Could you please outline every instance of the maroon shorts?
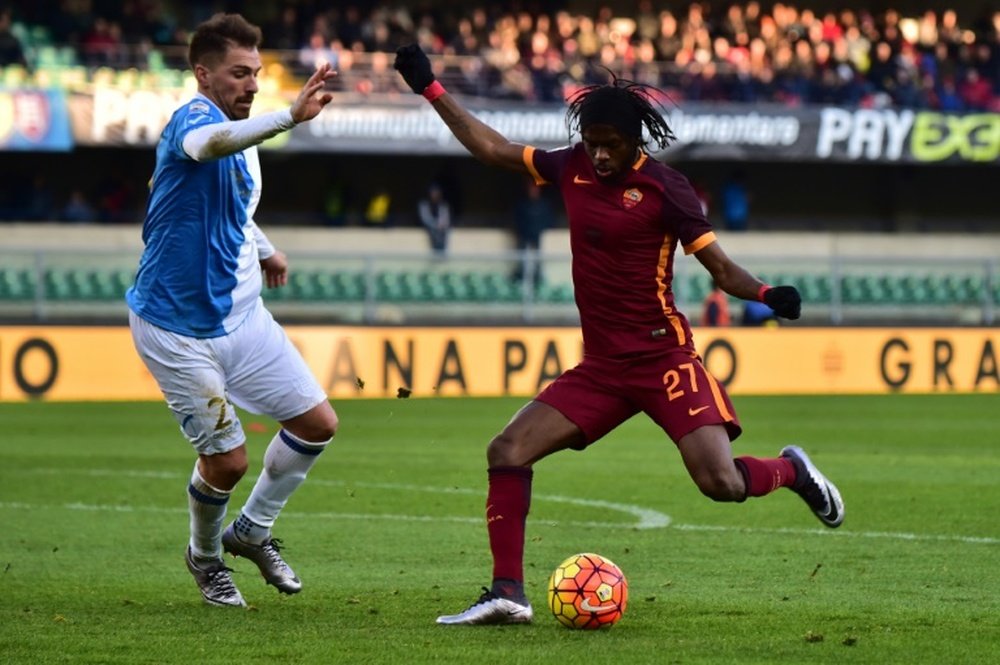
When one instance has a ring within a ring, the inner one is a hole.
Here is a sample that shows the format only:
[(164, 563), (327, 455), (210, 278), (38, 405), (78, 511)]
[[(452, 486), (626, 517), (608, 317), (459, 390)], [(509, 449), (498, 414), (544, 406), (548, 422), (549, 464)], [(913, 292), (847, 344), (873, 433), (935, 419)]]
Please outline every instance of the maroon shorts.
[(723, 424), (732, 440), (739, 436), (742, 430), (731, 402), (725, 390), (706, 369), (698, 356), (681, 349), (663, 355), (626, 360), (586, 357), (580, 364), (564, 373), (540, 393), (536, 399), (558, 410), (581, 429), (584, 435), (584, 447), (598, 440), (637, 413), (644, 412), (675, 442), (703, 425)]

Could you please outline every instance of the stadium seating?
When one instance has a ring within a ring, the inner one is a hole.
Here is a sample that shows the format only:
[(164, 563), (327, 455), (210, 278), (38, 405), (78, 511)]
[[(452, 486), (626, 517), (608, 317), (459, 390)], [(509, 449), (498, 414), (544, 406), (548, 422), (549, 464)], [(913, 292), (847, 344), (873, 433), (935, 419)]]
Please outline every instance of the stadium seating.
[(34, 299), (36, 295), (35, 274), (32, 270), (19, 270), (0, 268), (0, 301), (22, 301)]
[[(522, 284), (508, 275), (497, 271), (428, 269), (407, 271), (391, 270), (368, 273), (362, 270), (335, 270), (317, 269), (293, 272), (286, 287), (265, 291), (265, 299), (290, 303), (359, 302), (369, 300), (382, 303), (519, 303), (526, 297)], [(898, 271), (879, 274), (848, 274), (840, 277), (840, 304), (856, 306), (982, 305), (988, 288), (983, 275)], [(61, 267), (44, 269), (41, 279), (43, 299), (55, 302), (109, 302), (122, 300), (134, 274), (129, 270), (86, 267)], [(798, 288), (807, 304), (828, 305), (833, 301), (834, 291), (831, 275), (816, 273), (761, 273), (761, 278), (771, 283), (792, 284)], [(38, 298), (36, 270), (28, 268), (0, 268), (0, 302), (30, 301)], [(685, 303), (701, 302), (710, 290), (711, 281), (707, 273), (698, 273), (676, 279), (675, 294)], [(535, 302), (554, 304), (573, 303), (572, 285), (567, 282), (545, 282), (527, 296)], [(1000, 283), (990, 288), (993, 303), (1000, 304)]]

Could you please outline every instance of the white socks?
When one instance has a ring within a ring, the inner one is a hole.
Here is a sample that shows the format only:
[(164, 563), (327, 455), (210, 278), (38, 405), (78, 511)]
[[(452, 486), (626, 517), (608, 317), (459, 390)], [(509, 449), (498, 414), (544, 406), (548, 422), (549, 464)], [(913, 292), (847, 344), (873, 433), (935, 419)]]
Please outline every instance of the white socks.
[(209, 485), (200, 475), (196, 461), (188, 489), (188, 496), (190, 519), (190, 545), (193, 558), (198, 561), (207, 561), (220, 560), (222, 556), (221, 540), (222, 526), (231, 492), (222, 491)]
[(272, 525), (289, 498), (304, 480), (309, 470), (330, 441), (316, 442), (307, 442), (282, 429), (273, 438), (264, 455), (264, 466), (235, 526), (237, 534), (244, 542), (260, 544), (269, 538)]

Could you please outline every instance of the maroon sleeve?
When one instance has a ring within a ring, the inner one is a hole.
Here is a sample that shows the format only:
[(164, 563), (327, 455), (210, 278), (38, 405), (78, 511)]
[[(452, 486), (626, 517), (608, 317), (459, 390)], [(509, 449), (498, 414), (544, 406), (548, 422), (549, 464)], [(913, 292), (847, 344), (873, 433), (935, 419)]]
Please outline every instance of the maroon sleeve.
[(572, 154), (571, 146), (548, 151), (539, 150), (531, 146), (525, 146), (523, 156), (524, 163), (538, 185), (557, 183), (566, 167)]
[(714, 242), (716, 238), (711, 225), (704, 214), (701, 203), (693, 187), (685, 176), (671, 169), (667, 169), (664, 193), (664, 209), (665, 217), (674, 229), (674, 233), (686, 254), (691, 254)]

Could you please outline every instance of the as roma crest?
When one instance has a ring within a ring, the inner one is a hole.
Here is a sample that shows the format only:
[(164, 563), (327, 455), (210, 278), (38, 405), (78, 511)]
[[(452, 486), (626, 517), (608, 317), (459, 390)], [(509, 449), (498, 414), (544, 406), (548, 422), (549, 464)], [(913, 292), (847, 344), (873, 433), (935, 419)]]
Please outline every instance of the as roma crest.
[(623, 195), (622, 202), (625, 209), (632, 209), (641, 202), (643, 195), (639, 189), (635, 188), (626, 189)]

